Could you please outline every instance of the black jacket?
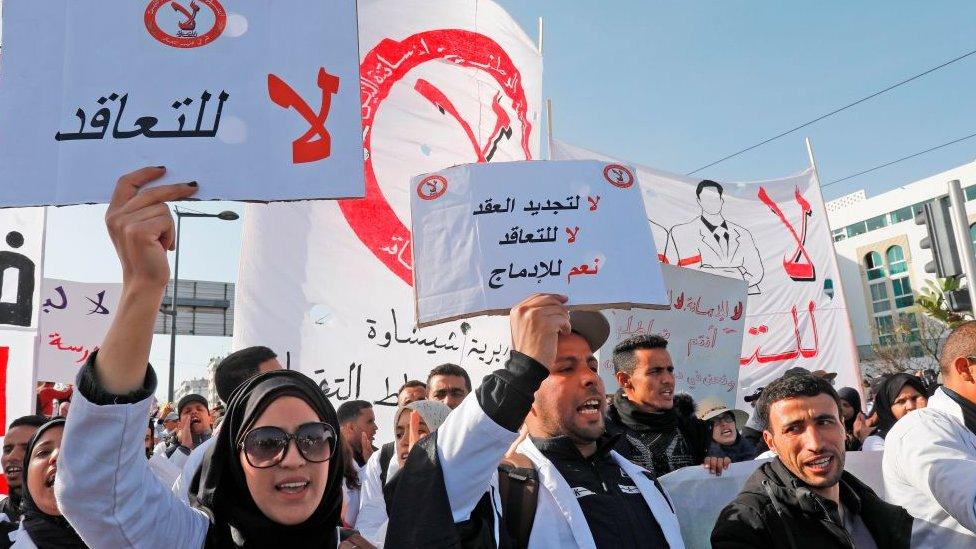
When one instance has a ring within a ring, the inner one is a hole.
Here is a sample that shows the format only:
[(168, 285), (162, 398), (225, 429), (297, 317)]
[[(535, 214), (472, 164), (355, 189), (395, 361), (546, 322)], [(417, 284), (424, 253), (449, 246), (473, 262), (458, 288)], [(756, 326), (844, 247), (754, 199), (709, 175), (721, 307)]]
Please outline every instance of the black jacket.
[[(737, 497), (722, 510), (712, 531), (711, 540), (713, 549), (794, 548), (826, 549), (831, 548), (854, 548), (853, 541), (843, 526), (839, 525), (827, 510), (834, 505), (814, 494), (776, 458), (763, 465), (752, 474)], [(845, 506), (858, 515), (871, 534), (879, 549), (910, 548), (912, 518), (903, 508), (886, 503), (877, 496), (873, 490), (848, 472), (844, 472), (841, 481), (841, 499)]]
[[(644, 454), (649, 451), (647, 447), (635, 440), (638, 430), (625, 422), (616, 406), (612, 404), (608, 407), (605, 421), (607, 435), (614, 436), (622, 434), (628, 436), (621, 436), (613, 449), (629, 460), (650, 470), (659, 476), (648, 463), (651, 459)], [(703, 464), (711, 438), (705, 422), (694, 416), (687, 416), (676, 414), (677, 428), (685, 439), (695, 465)]]

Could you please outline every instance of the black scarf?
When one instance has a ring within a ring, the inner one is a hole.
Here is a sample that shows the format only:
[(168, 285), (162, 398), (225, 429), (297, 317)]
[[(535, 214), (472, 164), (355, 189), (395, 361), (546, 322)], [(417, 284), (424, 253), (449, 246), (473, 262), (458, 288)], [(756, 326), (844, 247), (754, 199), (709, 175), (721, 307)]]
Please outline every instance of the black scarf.
[(624, 424), (631, 429), (639, 431), (662, 432), (667, 433), (675, 430), (678, 425), (677, 414), (673, 408), (654, 413), (650, 413), (639, 410), (625, 395), (622, 389), (618, 389), (613, 398), (613, 404)]
[[(211, 519), (206, 548), (268, 547), (336, 547), (342, 500), (341, 484), (344, 464), (338, 420), (335, 410), (316, 383), (297, 371), (281, 370), (262, 374), (251, 378), (235, 391), (229, 404), (215, 443), (206, 453), (200, 471), (194, 478), (190, 488), (191, 504), (206, 513)], [(237, 449), (245, 434), (273, 401), (284, 396), (293, 396), (303, 400), (336, 432), (337, 440), (329, 465), (327, 485), (319, 506), (305, 522), (290, 527), (273, 522), (258, 509), (248, 489)]]
[(23, 513), (22, 524), (34, 543), (39, 549), (86, 548), (85, 544), (68, 522), (63, 516), (55, 516), (46, 514), (37, 507), (28, 488), (28, 473), (31, 456), (38, 441), (45, 431), (56, 427), (64, 429), (65, 418), (56, 418), (41, 426), (35, 433), (29, 441), (24, 458), (22, 473), (22, 507)]
[(967, 428), (976, 435), (976, 404), (963, 397), (957, 393), (942, 385), (942, 390), (955, 402), (959, 405), (963, 414), (964, 422)]
[(861, 399), (859, 394), (856, 389), (849, 387), (844, 387), (837, 391), (840, 399), (847, 402), (855, 411), (854, 415), (849, 419), (844, 420), (845, 429), (849, 433), (853, 432), (854, 423), (861, 412)]
[(874, 410), (878, 417), (875, 434), (884, 438), (889, 430), (893, 427), (897, 420), (891, 411), (891, 406), (905, 385), (910, 385), (923, 395), (927, 394), (923, 383), (918, 377), (904, 373), (896, 373), (884, 377), (877, 387), (874, 406)]

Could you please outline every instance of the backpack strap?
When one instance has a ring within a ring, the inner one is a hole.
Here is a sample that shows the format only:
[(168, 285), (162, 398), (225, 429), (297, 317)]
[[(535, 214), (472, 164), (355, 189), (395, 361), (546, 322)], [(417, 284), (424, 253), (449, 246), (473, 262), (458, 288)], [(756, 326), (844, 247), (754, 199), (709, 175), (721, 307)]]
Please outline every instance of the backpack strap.
[(537, 471), (529, 458), (521, 454), (515, 454), (508, 457), (499, 466), (499, 489), (503, 513), (503, 522), (505, 530), (512, 542), (512, 546), (518, 548), (527, 548), (534, 521), (538, 504), (539, 488), (539, 480)]

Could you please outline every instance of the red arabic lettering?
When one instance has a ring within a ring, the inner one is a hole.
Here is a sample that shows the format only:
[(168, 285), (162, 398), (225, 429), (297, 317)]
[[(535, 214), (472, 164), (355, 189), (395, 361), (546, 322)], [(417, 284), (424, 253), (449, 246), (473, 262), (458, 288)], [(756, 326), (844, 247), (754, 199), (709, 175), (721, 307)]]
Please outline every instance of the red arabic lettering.
[[(787, 228), (797, 244), (797, 248), (792, 255), (783, 258), (783, 266), (788, 276), (795, 281), (811, 281), (816, 280), (816, 271), (811, 258), (805, 247), (805, 241), (807, 233), (808, 218), (812, 217), (812, 207), (802, 196), (798, 187), (795, 190), (795, 199), (801, 209), (801, 230), (799, 235), (779, 207), (769, 196), (764, 188), (760, 187), (758, 198), (773, 211)], [(800, 260), (801, 256), (805, 259), (805, 263)]]
[(595, 198), (590, 196), (587, 197), (589, 204), (590, 204), (589, 209), (591, 211), (596, 211), (598, 208), (598, 204), (601, 198), (598, 194)]
[[(758, 347), (749, 357), (740, 357), (740, 366), (745, 366), (755, 361), (760, 364), (792, 360), (800, 357), (811, 358), (817, 356), (819, 349), (819, 338), (816, 325), (815, 314), (815, 303), (810, 301), (807, 308), (812, 328), (814, 340), (812, 348), (803, 347), (802, 336), (800, 332), (798, 315), (796, 306), (792, 306), (792, 313), (794, 336), (796, 344), (795, 348), (790, 350), (763, 355)], [(767, 327), (765, 325), (749, 329), (749, 333), (755, 335), (767, 332)]]
[(292, 142), (293, 164), (319, 161), (329, 157), (331, 153), (331, 137), (325, 126), (330, 111), (332, 95), (338, 92), (339, 78), (326, 72), (324, 68), (320, 68), (318, 73), (317, 84), (322, 93), (321, 105), (318, 114), (314, 113), (305, 100), (290, 86), (276, 75), (268, 74), (268, 89), (271, 100), (276, 104), (285, 109), (294, 108), (310, 126), (309, 130)]
[(580, 229), (577, 225), (573, 230), (566, 226), (565, 230), (569, 237), (567, 242), (571, 244), (575, 242), (577, 238), (578, 233)]

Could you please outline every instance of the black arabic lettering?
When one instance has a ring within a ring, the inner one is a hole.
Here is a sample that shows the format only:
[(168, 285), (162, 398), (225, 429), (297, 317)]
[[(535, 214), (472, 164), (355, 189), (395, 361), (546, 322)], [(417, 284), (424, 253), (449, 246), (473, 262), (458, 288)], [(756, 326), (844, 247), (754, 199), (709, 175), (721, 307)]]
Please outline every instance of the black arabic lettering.
[(86, 297), (93, 306), (94, 304), (94, 308), (88, 312), (86, 316), (93, 314), (99, 314), (106, 315), (110, 312), (102, 303), (105, 295), (105, 291), (103, 290), (96, 294), (97, 298), (97, 302), (91, 298), (86, 296)]
[(48, 313), (53, 309), (63, 310), (67, 307), (68, 303), (66, 295), (62, 286), (54, 288), (60, 299), (60, 303), (56, 304), (48, 297), (42, 305), (43, 312)]

